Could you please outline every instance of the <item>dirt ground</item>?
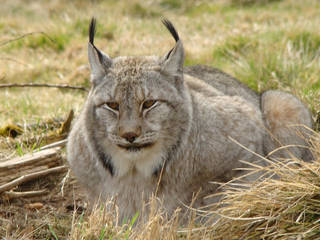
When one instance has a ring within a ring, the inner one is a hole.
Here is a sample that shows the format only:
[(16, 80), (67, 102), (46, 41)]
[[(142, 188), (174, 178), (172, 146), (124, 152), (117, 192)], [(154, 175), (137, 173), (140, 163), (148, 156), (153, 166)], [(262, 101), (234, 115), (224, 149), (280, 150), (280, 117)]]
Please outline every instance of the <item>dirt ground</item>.
[(46, 189), (46, 193), (39, 197), (25, 198), (21, 198), (9, 200), (2, 198), (0, 204), (0, 239), (67, 239), (72, 227), (72, 220), (80, 216), (85, 213), (86, 205), (86, 198), (84, 190), (78, 185), (75, 179), (66, 173), (47, 176), (25, 184), (18, 187), (15, 191), (33, 191), (42, 189)]

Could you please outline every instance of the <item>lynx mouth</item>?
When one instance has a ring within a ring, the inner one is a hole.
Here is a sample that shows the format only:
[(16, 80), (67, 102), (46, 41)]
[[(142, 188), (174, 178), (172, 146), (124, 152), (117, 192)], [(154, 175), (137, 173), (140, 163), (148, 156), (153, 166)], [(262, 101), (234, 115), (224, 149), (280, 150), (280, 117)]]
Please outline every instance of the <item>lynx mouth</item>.
[(151, 147), (154, 143), (149, 142), (151, 143), (140, 144), (136, 144), (124, 145), (120, 145), (118, 144), (117, 146), (124, 149), (128, 151), (135, 152), (139, 151), (146, 148)]

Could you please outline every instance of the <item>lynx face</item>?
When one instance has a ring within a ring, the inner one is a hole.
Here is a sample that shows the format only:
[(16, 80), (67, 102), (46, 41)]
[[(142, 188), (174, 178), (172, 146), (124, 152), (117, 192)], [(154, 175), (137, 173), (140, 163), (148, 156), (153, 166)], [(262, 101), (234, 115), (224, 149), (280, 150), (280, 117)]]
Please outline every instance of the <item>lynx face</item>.
[(190, 130), (190, 96), (186, 93), (183, 79), (182, 68), (184, 56), (183, 46), (174, 29), (170, 29), (169, 22), (167, 28), (172, 31), (177, 41), (176, 46), (163, 57), (119, 57), (112, 59), (93, 46), (94, 20), (90, 28), (90, 41), (88, 45), (88, 51), (91, 70), (91, 80), (93, 85), (87, 103), (88, 115), (92, 116), (88, 124), (88, 128), (93, 141), (98, 148), (97, 152), (102, 152), (101, 156), (109, 156), (107, 164), (110, 172), (114, 171), (117, 176), (123, 176), (131, 170), (139, 172), (145, 176), (149, 176), (159, 169), (181, 142), (182, 135)]
[(112, 67), (108, 70), (108, 74), (104, 77), (101, 83), (95, 89), (93, 98), (97, 122), (100, 130), (104, 132), (107, 139), (119, 149), (126, 151), (133, 152), (141, 151), (167, 140), (164, 136), (168, 136), (168, 131), (170, 128), (170, 122), (175, 114), (175, 108), (180, 104), (182, 99), (176, 98), (180, 95), (175, 85), (170, 82), (170, 76), (165, 76), (161, 72), (156, 60), (142, 58), (131, 57), (115, 59)]

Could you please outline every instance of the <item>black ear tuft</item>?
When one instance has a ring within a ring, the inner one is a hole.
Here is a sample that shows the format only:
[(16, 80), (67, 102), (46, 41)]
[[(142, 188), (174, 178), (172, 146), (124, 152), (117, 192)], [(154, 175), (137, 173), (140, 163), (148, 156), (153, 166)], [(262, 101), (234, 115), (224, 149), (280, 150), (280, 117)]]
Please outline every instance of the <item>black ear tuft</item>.
[(92, 18), (89, 26), (89, 41), (93, 46), (94, 44), (94, 38), (96, 30), (96, 20), (93, 16)]
[(102, 54), (99, 49), (98, 50), (94, 44), (94, 39), (96, 31), (96, 20), (93, 16), (92, 18), (89, 26), (89, 41), (92, 45), (96, 51), (98, 55), (100, 62), (103, 62), (103, 58)]
[(165, 26), (170, 32), (174, 38), (176, 42), (180, 40), (178, 39), (180, 39), (178, 34), (174, 26), (173, 25), (168, 19), (164, 18), (163, 17), (162, 22)]

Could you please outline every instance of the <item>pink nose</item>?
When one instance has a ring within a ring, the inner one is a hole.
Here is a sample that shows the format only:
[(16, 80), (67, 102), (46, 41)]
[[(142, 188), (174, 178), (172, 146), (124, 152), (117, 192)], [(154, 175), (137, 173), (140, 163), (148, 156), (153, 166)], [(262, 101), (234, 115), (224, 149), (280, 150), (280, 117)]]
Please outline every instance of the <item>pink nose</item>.
[(135, 132), (128, 132), (124, 133), (121, 137), (125, 138), (128, 142), (133, 143), (138, 136)]

